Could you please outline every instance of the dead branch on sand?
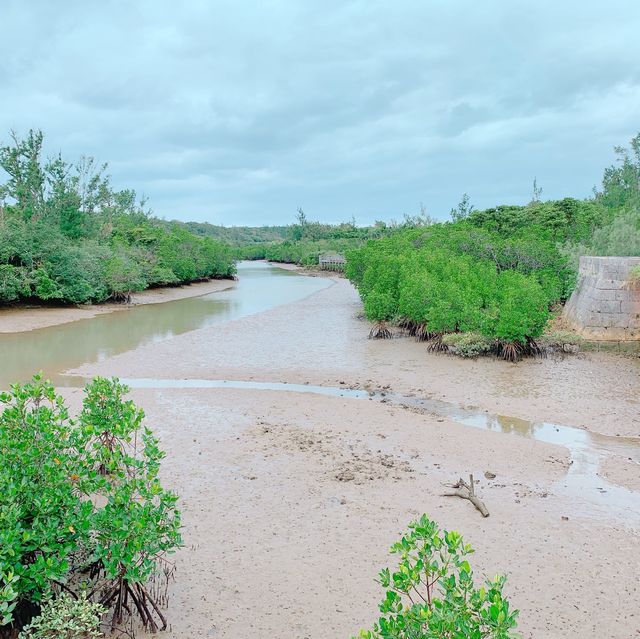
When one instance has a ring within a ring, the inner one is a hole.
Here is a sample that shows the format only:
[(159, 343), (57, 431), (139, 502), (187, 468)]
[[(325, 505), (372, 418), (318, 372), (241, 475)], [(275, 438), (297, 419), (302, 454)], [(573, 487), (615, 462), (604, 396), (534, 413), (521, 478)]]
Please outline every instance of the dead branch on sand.
[(485, 517), (489, 517), (489, 512), (483, 502), (475, 495), (474, 481), (472, 473), (469, 477), (469, 481), (468, 485), (461, 477), (452, 487), (456, 490), (443, 493), (443, 496), (456, 496), (470, 501), (481, 514)]

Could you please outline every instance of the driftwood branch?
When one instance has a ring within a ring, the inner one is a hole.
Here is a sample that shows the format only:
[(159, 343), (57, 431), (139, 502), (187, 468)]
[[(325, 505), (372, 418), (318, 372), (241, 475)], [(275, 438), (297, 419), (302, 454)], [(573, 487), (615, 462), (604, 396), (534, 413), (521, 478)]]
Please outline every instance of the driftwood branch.
[(469, 478), (469, 483), (466, 482), (461, 478), (452, 486), (455, 490), (443, 493), (443, 496), (454, 496), (469, 500), (484, 517), (489, 517), (489, 512), (484, 504), (475, 493), (473, 474)]

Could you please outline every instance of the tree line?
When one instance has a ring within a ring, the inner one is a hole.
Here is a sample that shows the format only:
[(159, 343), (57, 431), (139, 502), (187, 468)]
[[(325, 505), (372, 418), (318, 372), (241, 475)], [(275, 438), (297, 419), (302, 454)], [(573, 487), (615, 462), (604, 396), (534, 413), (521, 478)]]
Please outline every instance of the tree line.
[(139, 198), (133, 189), (116, 190), (111, 184), (106, 164), (99, 164), (91, 157), (82, 157), (78, 162), (69, 162), (60, 155), (43, 159), (43, 132), (31, 130), (23, 139), (12, 133), (10, 142), (0, 148), (0, 166), (6, 175), (5, 182), (0, 184), (0, 303), (29, 299), (70, 303), (83, 303), (126, 300), (133, 292), (156, 286), (174, 285), (217, 277), (231, 277), (235, 271), (235, 253), (225, 242), (196, 235), (180, 224), (163, 222), (152, 215), (144, 198)]
[(491, 350), (510, 360), (539, 351), (537, 340), (544, 331), (554, 306), (565, 301), (575, 287), (578, 255), (640, 255), (640, 134), (631, 140), (630, 148), (616, 148), (619, 162), (605, 170), (601, 190), (595, 190), (593, 197), (582, 200), (567, 198), (561, 200), (541, 202), (538, 192), (526, 206), (500, 206), (479, 211), (473, 210), (466, 195), (452, 214), (452, 221), (403, 229), (348, 252), (346, 274), (359, 291), (367, 318), (374, 323), (371, 337), (390, 337), (388, 322), (397, 323), (419, 339), (429, 341), (432, 350), (446, 350), (461, 339), (455, 336), (475, 336), (471, 342), (466, 338), (465, 346), (472, 355)]

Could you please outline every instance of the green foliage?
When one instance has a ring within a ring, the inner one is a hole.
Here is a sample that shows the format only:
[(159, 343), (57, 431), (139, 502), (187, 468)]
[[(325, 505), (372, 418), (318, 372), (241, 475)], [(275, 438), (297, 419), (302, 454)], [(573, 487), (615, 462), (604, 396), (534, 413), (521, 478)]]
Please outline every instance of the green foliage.
[(616, 147), (617, 163), (605, 169), (602, 182), (602, 190), (596, 191), (592, 206), (600, 207), (601, 213), (599, 224), (578, 236), (570, 238), (562, 250), (574, 268), (577, 268), (580, 255), (609, 256), (640, 256), (640, 132), (630, 142), (629, 148)]
[(76, 469), (74, 450), (68, 446), (71, 429), (66, 408), (51, 386), (36, 378), (32, 384), (13, 387), (12, 392), (0, 394), (0, 402), (4, 407), (0, 422), (0, 574), (12, 576), (12, 596), (10, 604), (23, 599), (39, 602), (52, 582), (64, 580), (69, 568), (70, 557), (76, 546), (76, 527), (81, 530), (91, 508), (90, 502), (82, 502), (76, 494), (70, 476)]
[[(368, 240), (389, 235), (401, 229), (412, 228), (433, 223), (426, 215), (405, 216), (401, 223), (393, 222), (388, 224), (378, 221), (372, 226), (360, 227), (356, 225), (354, 220), (337, 224), (327, 224), (309, 220), (304, 211), (300, 208), (296, 217), (296, 223), (285, 227), (263, 227), (255, 229), (244, 227), (233, 227), (228, 229), (209, 225), (198, 225), (199, 229), (214, 236), (233, 236), (238, 245), (236, 252), (238, 259), (264, 259), (275, 262), (293, 263), (303, 266), (317, 266), (320, 256), (324, 254), (344, 254), (348, 251), (360, 247)], [(191, 228), (193, 224), (188, 222), (187, 226)]]
[(26, 298), (74, 303), (100, 302), (107, 299), (126, 300), (131, 293), (148, 287), (201, 280), (213, 277), (231, 277), (235, 272), (235, 252), (226, 244), (209, 237), (202, 237), (191, 232), (183, 224), (163, 222), (152, 217), (134, 191), (113, 189), (105, 173), (107, 165), (97, 166), (91, 158), (83, 158), (75, 164), (67, 163), (60, 155), (44, 162), (41, 157), (43, 137), (41, 132), (30, 131), (23, 140), (13, 135), (11, 144), (0, 148), (0, 165), (8, 175), (7, 183), (0, 185), (0, 304)]
[[(285, 261), (285, 253), (298, 243), (309, 246), (309, 251), (304, 250), (294, 255), (303, 257), (308, 253), (319, 253), (333, 251), (340, 251), (335, 242), (341, 243), (344, 248), (355, 248), (368, 240), (384, 236), (400, 229), (429, 225), (434, 222), (422, 209), (419, 215), (405, 215), (401, 222), (393, 221), (387, 223), (383, 221), (377, 221), (371, 226), (357, 226), (355, 220), (334, 224), (324, 223), (309, 220), (305, 212), (301, 218), (299, 210), (295, 217), (296, 223), (284, 226), (264, 226), (258, 227), (236, 226), (227, 227), (198, 222), (171, 222), (166, 224), (176, 224), (198, 235), (208, 237), (227, 242), (238, 249), (238, 259), (267, 259), (265, 253), (268, 249), (287, 242), (289, 248), (283, 250), (283, 258), (278, 260), (275, 253), (272, 261)], [(313, 262), (304, 260), (305, 265)]]
[(112, 299), (127, 299), (132, 291), (139, 291), (145, 289), (147, 285), (147, 281), (144, 275), (141, 265), (136, 261), (131, 253), (124, 246), (115, 246), (110, 255), (105, 262), (104, 267), (104, 279)]
[(56, 395), (52, 385), (36, 376), (30, 384), (12, 386), (11, 392), (0, 394), (0, 402), (4, 407), (0, 420), (0, 581), (0, 610), (4, 626), (15, 617), (24, 622), (24, 609), (41, 603), (47, 594), (64, 583), (67, 590), (81, 590), (87, 586), (87, 578), (94, 581), (92, 592), (103, 592), (122, 585), (143, 584), (159, 570), (159, 563), (180, 545), (180, 516), (176, 506), (177, 497), (162, 487), (157, 476), (163, 454), (154, 435), (142, 425), (143, 412), (130, 401), (124, 399), (127, 389), (116, 380), (96, 378), (86, 387), (82, 410), (77, 420), (71, 419), (62, 397)]
[[(495, 278), (495, 268), (489, 263), (484, 263), (466, 255), (459, 255), (442, 248), (430, 250), (421, 250), (405, 271), (405, 279), (401, 285), (401, 296), (403, 303), (400, 309), (401, 315), (420, 323), (425, 323), (431, 332), (440, 333), (473, 330), (479, 325), (484, 310), (492, 292), (491, 287)], [(421, 301), (421, 309), (415, 307), (416, 299)]]
[(28, 275), (24, 269), (7, 264), (0, 264), (0, 299), (7, 301), (12, 301), (29, 294), (30, 290)]
[(619, 209), (640, 208), (640, 132), (630, 140), (630, 148), (616, 147), (617, 164), (609, 167), (605, 170), (602, 182), (602, 191), (597, 193), (597, 199), (610, 209)]
[(474, 211), (467, 217), (467, 221), (476, 228), (481, 228), (502, 238), (523, 237), (527, 239), (536, 238), (554, 243), (569, 240), (580, 241), (588, 238), (595, 228), (599, 227), (609, 219), (610, 214), (601, 203), (591, 200), (576, 200), (572, 198), (566, 198), (562, 200), (542, 202), (535, 201), (525, 206), (499, 206), (483, 210)]
[[(444, 224), (398, 232), (380, 240), (370, 242), (363, 248), (347, 253), (346, 274), (360, 292), (367, 318), (372, 321), (399, 320), (406, 324), (427, 327), (429, 334), (474, 331), (489, 340), (513, 341), (525, 344), (543, 332), (550, 304), (559, 298), (563, 283), (553, 279), (551, 269), (545, 260), (529, 259), (536, 251), (527, 246), (517, 253), (510, 243), (507, 251), (500, 237), (470, 228), (467, 221), (454, 224)], [(563, 259), (554, 254), (554, 259), (561, 263)]]
[(8, 183), (0, 187), (0, 203), (7, 197), (13, 198), (26, 219), (39, 218), (44, 212), (44, 193), (46, 177), (40, 160), (43, 137), (42, 132), (30, 130), (25, 140), (20, 140), (13, 131), (11, 135), (13, 144), (0, 148), (0, 166), (9, 176)]
[(310, 222), (305, 219), (303, 224), (299, 224), (286, 227), (288, 231), (287, 237), (282, 241), (243, 245), (238, 250), (238, 258), (243, 259), (265, 259), (275, 262), (293, 263), (302, 266), (317, 266), (320, 256), (326, 254), (344, 254), (348, 251), (360, 247), (369, 239), (375, 238), (390, 233), (391, 229), (377, 225), (372, 227), (358, 227), (351, 223), (333, 225)]
[(508, 342), (525, 343), (528, 338), (534, 338), (541, 335), (550, 317), (549, 308), (549, 300), (544, 291), (535, 280), (515, 271), (505, 271), (498, 274), (497, 282), (496, 295), (481, 322), (482, 326), (482, 332), (485, 336)]
[[(566, 199), (540, 202), (540, 190), (534, 181), (534, 200), (526, 206), (501, 206), (475, 211), (466, 195), (452, 213), (453, 223), (406, 226), (347, 252), (346, 275), (360, 292), (367, 318), (376, 322), (395, 319), (420, 338), (453, 334), (433, 345), (445, 344), (452, 351), (473, 356), (483, 352), (500, 352), (505, 358), (514, 359), (525, 353), (537, 353), (536, 340), (544, 331), (551, 307), (567, 299), (575, 286), (579, 255), (640, 255), (640, 134), (631, 141), (631, 150), (617, 149), (620, 163), (604, 171), (603, 191), (590, 200)], [(473, 333), (468, 339), (458, 334)]]
[(41, 272), (54, 283), (56, 296), (60, 300), (78, 304), (93, 301), (103, 301), (109, 298), (110, 291), (104, 275), (105, 268), (111, 255), (111, 251), (97, 242), (89, 240), (81, 245), (67, 244), (63, 242), (55, 243), (40, 267)]
[[(511, 359), (526, 352), (536, 352), (535, 340), (544, 331), (551, 306), (567, 299), (575, 286), (578, 255), (587, 252), (598, 255), (640, 255), (640, 219), (637, 207), (622, 211), (610, 209), (612, 201), (629, 207), (639, 189), (640, 135), (632, 141), (631, 152), (618, 149), (622, 165), (606, 170), (602, 193), (593, 199), (580, 201), (570, 198), (556, 201), (540, 202), (538, 185), (533, 201), (525, 206), (500, 206), (483, 210), (474, 210), (466, 194), (451, 214), (454, 222), (403, 227), (347, 252), (346, 275), (359, 290), (367, 318), (376, 322), (395, 319), (418, 335), (430, 337), (451, 333), (470, 332), (481, 337), (482, 346), (469, 346), (469, 353), (501, 350)], [(459, 347), (449, 349), (463, 354), (468, 348), (461, 342)]]
[(640, 256), (640, 208), (616, 211), (610, 222), (595, 230), (585, 242), (568, 243), (562, 247), (562, 251), (573, 268), (577, 268), (580, 256), (584, 255), (603, 256)]
[(364, 275), (364, 279), (361, 289), (366, 292), (363, 295), (363, 301), (366, 318), (372, 321), (383, 321), (391, 319), (397, 314), (398, 300), (398, 289), (401, 260), (391, 254), (384, 262), (373, 262)]
[(457, 333), (450, 333), (443, 336), (442, 341), (448, 348), (449, 352), (465, 358), (474, 358), (488, 353), (491, 351), (493, 344), (492, 340), (477, 332), (467, 332), (465, 333), (459, 332)]
[(99, 629), (101, 618), (107, 611), (101, 604), (89, 601), (84, 593), (77, 599), (64, 592), (56, 598), (50, 599), (44, 603), (40, 614), (32, 620), (30, 624), (23, 629), (18, 639), (92, 639), (104, 636)]
[(623, 211), (609, 224), (595, 231), (591, 239), (590, 247), (592, 255), (607, 256), (640, 256), (640, 207), (634, 210)]
[(123, 397), (128, 389), (115, 381), (97, 377), (87, 388), (75, 441), (75, 448), (86, 453), (85, 463), (88, 467), (88, 474), (78, 482), (87, 493), (102, 496), (106, 501), (105, 507), (95, 513), (96, 528), (99, 532), (98, 544), (94, 551), (101, 563), (107, 578), (114, 579), (122, 575), (131, 582), (146, 582), (156, 568), (153, 558), (161, 556), (180, 545), (179, 514), (176, 508), (177, 496), (162, 489), (158, 476), (160, 462), (164, 455), (151, 431), (142, 427), (144, 413), (130, 401), (125, 401)]
[(225, 227), (204, 222), (180, 222), (174, 221), (169, 224), (178, 224), (194, 234), (207, 237), (227, 243), (235, 247), (246, 248), (253, 245), (260, 246), (270, 243), (280, 242), (291, 238), (290, 226), (262, 226), (258, 227), (238, 226)]
[(321, 255), (326, 254), (342, 254), (351, 249), (362, 245), (363, 241), (357, 238), (337, 238), (333, 239), (306, 240), (294, 241), (287, 240), (283, 242), (263, 246), (260, 252), (255, 246), (247, 252), (241, 254), (244, 259), (252, 257), (251, 250), (253, 251), (253, 255), (258, 254), (259, 258), (275, 262), (293, 263), (302, 266), (317, 266)]
[(447, 637), (482, 639), (509, 639), (516, 636), (513, 631), (519, 612), (511, 609), (509, 602), (502, 594), (506, 578), (498, 575), (479, 587), (475, 586), (471, 566), (466, 558), (473, 550), (456, 531), (441, 531), (437, 524), (425, 515), (410, 524), (408, 533), (392, 546), (391, 553), (400, 556), (396, 571), (384, 569), (379, 573), (379, 582), (387, 593), (379, 606), (381, 615), (371, 631), (361, 630), (359, 639), (440, 639)]
[(456, 208), (451, 209), (450, 215), (453, 221), (457, 222), (467, 218), (474, 210), (474, 206), (470, 204), (470, 200), (469, 195), (465, 193)]

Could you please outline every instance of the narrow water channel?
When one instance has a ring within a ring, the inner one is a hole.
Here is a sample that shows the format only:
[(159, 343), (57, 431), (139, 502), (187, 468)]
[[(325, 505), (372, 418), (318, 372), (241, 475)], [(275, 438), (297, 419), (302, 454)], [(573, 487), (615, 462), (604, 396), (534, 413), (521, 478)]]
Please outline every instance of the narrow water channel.
[[(266, 382), (242, 380), (169, 379), (133, 378), (120, 380), (131, 388), (162, 389), (236, 389), (256, 391), (275, 391), (322, 395), (332, 397), (375, 401), (410, 409), (419, 409), (429, 414), (447, 418), (468, 426), (563, 446), (569, 450), (571, 459), (567, 475), (555, 486), (558, 492), (581, 498), (588, 504), (600, 506), (610, 513), (614, 511), (619, 515), (625, 511), (640, 512), (640, 493), (611, 483), (599, 473), (602, 460), (611, 455), (623, 456), (640, 468), (640, 438), (608, 436), (561, 424), (530, 421), (515, 417), (493, 414), (477, 409), (464, 408), (445, 401), (404, 395), (392, 392), (279, 382)], [(77, 378), (76, 384), (88, 381)]]
[(216, 293), (157, 304), (139, 305), (73, 322), (20, 333), (0, 334), (0, 388), (7, 388), (11, 383), (28, 380), (35, 372), (41, 371), (58, 385), (66, 386), (74, 383), (60, 373), (85, 363), (94, 363), (145, 344), (161, 341), (186, 332), (237, 319), (301, 299), (330, 285), (331, 280), (305, 276), (262, 262), (240, 262), (238, 266), (238, 283), (232, 288)]

